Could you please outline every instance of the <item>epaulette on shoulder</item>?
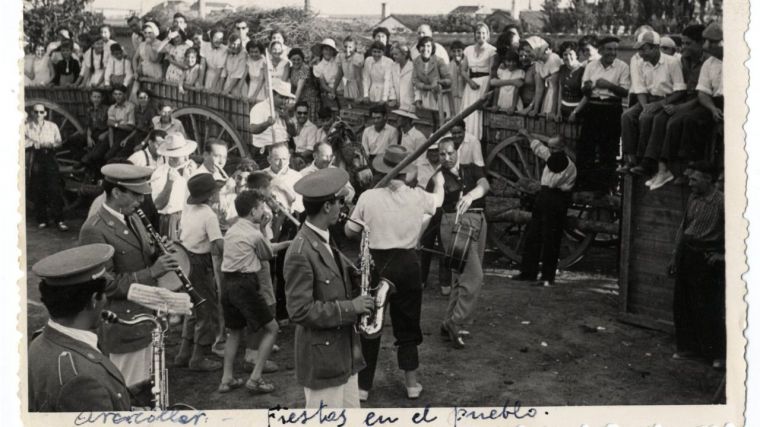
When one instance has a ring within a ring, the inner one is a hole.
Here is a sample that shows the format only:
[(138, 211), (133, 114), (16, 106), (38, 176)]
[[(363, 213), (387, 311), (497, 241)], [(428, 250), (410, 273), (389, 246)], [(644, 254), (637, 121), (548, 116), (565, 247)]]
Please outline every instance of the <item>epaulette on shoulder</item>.
[(58, 355), (56, 363), (57, 363), (57, 368), (59, 385), (62, 386), (79, 375), (79, 373), (72, 352), (68, 350), (63, 350)]
[(305, 243), (305, 239), (301, 236), (298, 236), (296, 239), (295, 245), (293, 246), (296, 246), (296, 252), (300, 254), (302, 253), (302, 250)]

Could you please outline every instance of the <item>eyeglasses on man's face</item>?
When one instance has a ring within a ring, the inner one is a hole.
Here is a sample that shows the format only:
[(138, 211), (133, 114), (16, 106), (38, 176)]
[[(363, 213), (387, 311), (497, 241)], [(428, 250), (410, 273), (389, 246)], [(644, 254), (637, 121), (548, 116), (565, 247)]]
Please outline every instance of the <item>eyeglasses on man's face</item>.
[(37, 115), (45, 115), (46, 113), (46, 111), (44, 110), (34, 110), (33, 113)]

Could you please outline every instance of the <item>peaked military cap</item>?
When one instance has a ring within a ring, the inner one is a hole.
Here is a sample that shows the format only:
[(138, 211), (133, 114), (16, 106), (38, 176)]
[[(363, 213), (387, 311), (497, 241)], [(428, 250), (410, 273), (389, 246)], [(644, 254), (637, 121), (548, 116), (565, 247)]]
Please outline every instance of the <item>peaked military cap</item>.
[(93, 280), (103, 276), (106, 271), (105, 264), (113, 257), (114, 249), (111, 245), (100, 243), (71, 248), (48, 256), (34, 264), (32, 271), (52, 286), (73, 286)]
[(303, 197), (304, 202), (319, 202), (333, 199), (347, 183), (349, 179), (348, 173), (341, 168), (328, 168), (322, 169), (303, 177), (295, 183), (294, 190)]
[(151, 194), (151, 188), (149, 179), (153, 171), (149, 168), (127, 164), (110, 164), (102, 167), (101, 170), (105, 180), (115, 184), (117, 184), (137, 193), (144, 194)]

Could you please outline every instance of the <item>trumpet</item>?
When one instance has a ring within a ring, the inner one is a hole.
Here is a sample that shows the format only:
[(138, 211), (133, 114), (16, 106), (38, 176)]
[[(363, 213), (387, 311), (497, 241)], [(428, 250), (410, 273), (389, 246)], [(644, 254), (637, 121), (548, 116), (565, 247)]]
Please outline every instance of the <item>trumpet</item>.
[[(206, 302), (206, 299), (201, 296), (194, 288), (192, 284), (180, 268), (176, 268), (174, 271), (181, 282), (184, 289), (190, 296), (193, 302), (196, 307)], [(147, 217), (141, 209), (137, 209), (136, 213), (142, 222), (147, 231), (156, 242), (163, 254), (167, 254), (171, 253), (163, 242), (160, 235), (155, 230)]]
[(288, 209), (279, 202), (273, 197), (269, 197), (268, 200), (269, 204), (276, 210), (286, 217), (289, 220), (297, 227), (301, 227), (301, 223), (290, 213)]

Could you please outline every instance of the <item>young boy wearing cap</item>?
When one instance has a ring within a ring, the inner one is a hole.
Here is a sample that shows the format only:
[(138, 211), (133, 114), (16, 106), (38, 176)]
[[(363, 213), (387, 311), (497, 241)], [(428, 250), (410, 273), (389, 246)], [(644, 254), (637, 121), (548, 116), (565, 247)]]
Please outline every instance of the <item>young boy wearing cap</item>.
[(113, 43), (110, 47), (110, 52), (111, 54), (107, 59), (104, 78), (105, 84), (108, 87), (114, 84), (121, 84), (128, 88), (129, 88), (133, 80), (133, 74), (131, 61), (126, 56), (121, 45), (117, 43)]
[(212, 257), (221, 257), (223, 250), (222, 234), (217, 216), (210, 206), (218, 197), (219, 188), (223, 185), (224, 181), (216, 181), (211, 173), (200, 173), (190, 178), (187, 185), (190, 194), (182, 213), (182, 225), (180, 233), (180, 240), (188, 255), (191, 267), (189, 280), (198, 292), (207, 302), (197, 307), (191, 316), (185, 316), (182, 333), (182, 343), (178, 354), (175, 359), (175, 365), (188, 367), (194, 371), (212, 371), (220, 368), (221, 364), (205, 357), (214, 341), (217, 331), (218, 309)]
[(564, 143), (559, 135), (549, 139), (546, 145), (531, 136), (524, 128), (518, 132), (531, 140), (531, 148), (536, 155), (546, 162), (541, 178), (541, 189), (535, 200), (531, 219), (527, 227), (525, 237), (525, 245), (522, 255), (522, 262), (519, 275), (512, 277), (512, 280), (535, 281), (538, 271), (539, 257), (542, 265), (541, 278), (544, 286), (550, 286), (554, 283), (565, 219), (577, 173), (575, 165), (566, 153)]
[(98, 346), (98, 337), (93, 331), (99, 323), (101, 311), (106, 304), (105, 290), (107, 281), (105, 275), (105, 264), (110, 261), (114, 253), (114, 248), (106, 244), (91, 244), (70, 249), (48, 256), (35, 264), (31, 269), (41, 279), (39, 285), (41, 299), (50, 316), (47, 325), (41, 335), (33, 339), (29, 347), (28, 362), (29, 412), (131, 411), (130, 397), (122, 375), (110, 360), (102, 354)]
[[(225, 349), (223, 373), (218, 391), (224, 393), (243, 385), (252, 392), (269, 393), (275, 391), (275, 385), (262, 377), (265, 364), (275, 343), (279, 327), (259, 290), (260, 285), (257, 274), (263, 264), (273, 257), (273, 250), (263, 233), (272, 216), (263, 195), (255, 191), (247, 190), (240, 194), (235, 201), (238, 219), (224, 237), (224, 255), (221, 269), (224, 275), (224, 284), (222, 292), (222, 302), (225, 324), (229, 330)], [(242, 334), (242, 329), (247, 326), (252, 332), (263, 328), (263, 335), (259, 343), (257, 360), (248, 380), (244, 381), (233, 376), (233, 365)]]

